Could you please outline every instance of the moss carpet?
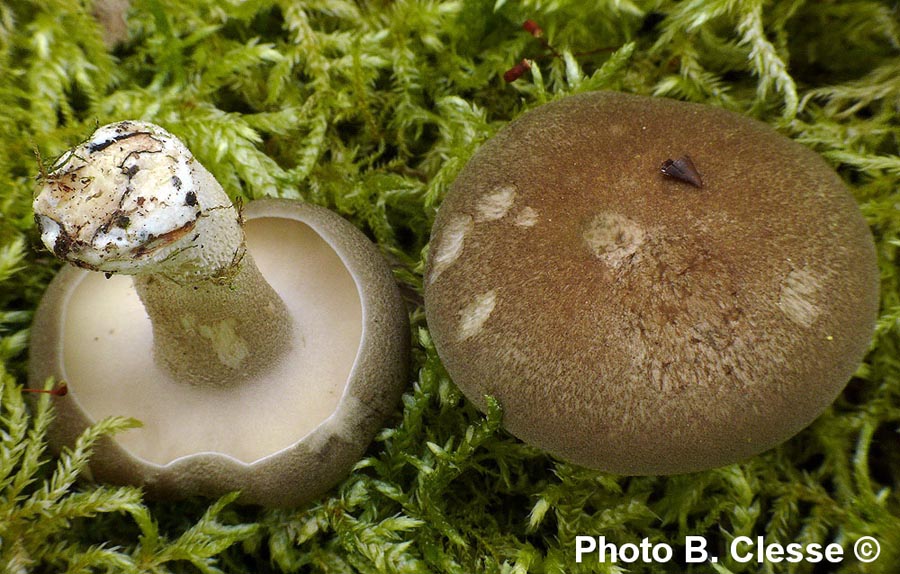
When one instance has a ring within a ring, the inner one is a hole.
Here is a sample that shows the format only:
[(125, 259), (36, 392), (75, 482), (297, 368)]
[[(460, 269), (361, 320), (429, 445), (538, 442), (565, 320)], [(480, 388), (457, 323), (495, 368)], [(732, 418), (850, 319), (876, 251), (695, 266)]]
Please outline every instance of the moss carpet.
[[(133, 0), (118, 44), (92, 14), (99, 0), (8, 0), (0, 5), (0, 564), (8, 572), (487, 572), (900, 573), (900, 288), (900, 9), (894, 0), (456, 0), (447, 2), (402, 0)], [(456, 174), (481, 143), (522, 112), (565, 95), (600, 88), (708, 103), (761, 119), (825, 157), (847, 182), (876, 238), (882, 282), (882, 309), (870, 352), (841, 397), (815, 423), (782, 446), (735, 465), (685, 476), (623, 478), (555, 461), (500, 430), (498, 410), (482, 416), (465, 400), (444, 371), (432, 345), (421, 304), (422, 274), (432, 220)], [(123, 119), (152, 120), (181, 137), (236, 201), (277, 195), (327, 205), (364, 231), (387, 255), (410, 304), (414, 358), (404, 399), (351, 475), (325, 497), (301, 509), (267, 511), (224, 500), (150, 501), (137, 489), (95, 485), (83, 479), (93, 441), (128, 424), (112, 418), (89, 431), (73, 450), (53, 457), (43, 443), (53, 400), (23, 401), (29, 329), (33, 309), (59, 264), (40, 246), (30, 209), (35, 177), (44, 165), (102, 124)], [(764, 537), (767, 543), (840, 544), (849, 555), (839, 564), (737, 561), (725, 549), (737, 536)], [(598, 562), (595, 554), (576, 564), (576, 535), (602, 536), (619, 545), (647, 540), (676, 548), (668, 564)], [(688, 535), (704, 536), (721, 557), (718, 563), (686, 564), (682, 553)], [(881, 556), (869, 564), (852, 557), (854, 543), (867, 535), (880, 541)]]

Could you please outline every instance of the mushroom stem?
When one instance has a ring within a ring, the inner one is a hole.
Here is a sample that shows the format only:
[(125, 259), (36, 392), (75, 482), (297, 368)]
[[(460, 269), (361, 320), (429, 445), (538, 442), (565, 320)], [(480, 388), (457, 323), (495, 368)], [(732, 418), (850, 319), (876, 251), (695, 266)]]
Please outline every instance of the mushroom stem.
[(136, 289), (153, 324), (155, 360), (179, 382), (222, 387), (236, 384), (274, 365), (291, 347), (293, 329), (285, 304), (264, 278), (246, 250), (241, 219), (219, 183), (178, 139), (154, 124), (126, 121), (99, 128), (90, 139), (63, 155), (49, 174), (45, 174), (33, 207), (43, 242), (59, 257), (75, 265), (97, 271), (133, 275)]

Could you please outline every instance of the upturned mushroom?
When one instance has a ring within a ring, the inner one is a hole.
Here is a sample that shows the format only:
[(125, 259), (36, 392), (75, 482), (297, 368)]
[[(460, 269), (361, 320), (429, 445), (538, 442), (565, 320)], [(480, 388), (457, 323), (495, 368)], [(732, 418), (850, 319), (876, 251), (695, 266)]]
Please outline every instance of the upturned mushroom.
[(489, 394), (502, 403), (506, 428), (516, 436), (570, 462), (621, 474), (664, 474), (694, 471), (736, 462), (781, 443), (814, 420), (841, 391), (868, 349), (878, 308), (878, 273), (872, 236), (846, 186), (819, 156), (757, 121), (714, 107), (608, 92), (596, 92), (565, 98), (522, 115), (485, 144), (465, 166), (443, 203), (435, 221), (425, 281), (425, 309), (436, 348), (454, 382), (479, 406)]
[(95, 479), (142, 486), (157, 496), (219, 495), (241, 489), (243, 502), (287, 507), (315, 498), (340, 480), (358, 459), (387, 414), (394, 409), (405, 381), (409, 334), (405, 308), (387, 264), (375, 246), (357, 229), (326, 209), (289, 200), (259, 200), (236, 211), (219, 184), (178, 139), (158, 126), (134, 120), (101, 127), (85, 142), (62, 156), (42, 181), (33, 206), (43, 242), (58, 256), (77, 266), (62, 269), (43, 296), (32, 327), (29, 386), (42, 387), (49, 376), (67, 382), (69, 394), (57, 398), (51, 440), (57, 447), (71, 443), (90, 423), (108, 415), (132, 416), (144, 424), (100, 445), (90, 463)]

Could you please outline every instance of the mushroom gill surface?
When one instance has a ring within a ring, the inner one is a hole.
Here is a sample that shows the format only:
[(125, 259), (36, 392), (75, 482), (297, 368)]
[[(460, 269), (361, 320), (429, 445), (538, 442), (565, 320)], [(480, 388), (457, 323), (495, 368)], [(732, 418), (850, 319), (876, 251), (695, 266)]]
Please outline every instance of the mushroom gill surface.
[[(188, 385), (175, 379), (155, 362), (153, 352), (153, 327), (129, 277), (81, 272), (71, 288), (65, 308), (62, 350), (63, 378), (86, 413), (94, 420), (113, 415), (133, 417), (143, 422), (143, 427), (118, 436), (118, 442), (135, 456), (160, 466), (197, 452), (217, 452), (248, 464), (292, 445), (315, 428), (334, 411), (343, 394), (358, 353), (363, 325), (359, 288), (334, 249), (306, 223), (269, 217), (246, 220), (247, 246), (262, 274), (285, 303), (294, 327), (292, 348), (277, 363), (246, 384), (226, 386)], [(205, 325), (202, 313), (194, 317), (197, 336), (228, 338), (227, 326)]]

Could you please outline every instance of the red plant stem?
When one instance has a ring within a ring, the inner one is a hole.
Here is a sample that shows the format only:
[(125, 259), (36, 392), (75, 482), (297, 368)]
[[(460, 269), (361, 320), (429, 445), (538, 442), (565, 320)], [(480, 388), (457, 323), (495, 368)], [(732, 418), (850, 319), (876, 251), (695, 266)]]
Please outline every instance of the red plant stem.
[(525, 58), (518, 63), (503, 74), (503, 78), (507, 83), (511, 83), (523, 75), (531, 67), (529, 62)]
[(543, 30), (534, 20), (528, 19), (523, 23), (522, 27), (525, 31), (529, 32), (532, 36), (536, 38), (540, 38), (543, 34)]
[[(511, 68), (504, 72), (503, 77), (506, 82), (510, 83), (516, 80), (523, 75), (526, 71), (530, 69), (530, 61), (538, 61), (550, 58), (557, 58), (562, 57), (558, 54), (543, 54), (530, 58), (524, 59)], [(602, 52), (611, 52), (616, 50), (620, 46), (609, 46), (572, 54), (572, 56), (578, 58), (591, 55)]]
[(60, 382), (56, 388), (52, 389), (34, 389), (26, 388), (22, 389), (22, 392), (33, 393), (43, 393), (48, 394), (59, 397), (65, 396), (68, 392), (68, 388), (66, 382)]

